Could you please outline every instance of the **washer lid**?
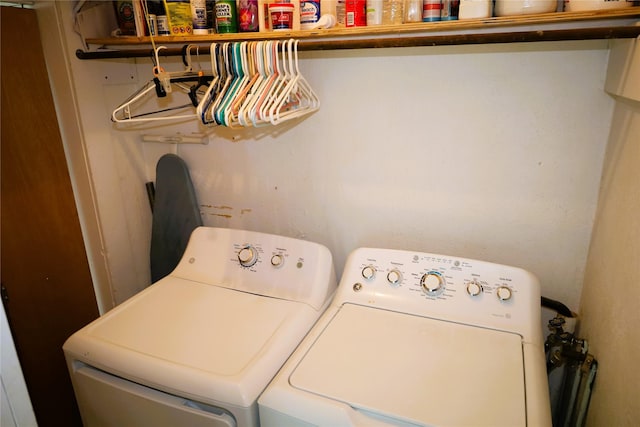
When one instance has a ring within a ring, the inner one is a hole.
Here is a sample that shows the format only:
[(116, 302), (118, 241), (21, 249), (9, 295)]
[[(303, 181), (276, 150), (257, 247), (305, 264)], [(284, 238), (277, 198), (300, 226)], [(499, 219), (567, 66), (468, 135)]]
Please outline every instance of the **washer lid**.
[(415, 423), (444, 426), (480, 425), (501, 426), (526, 426), (526, 414), (522, 343), (519, 335), (349, 304), (345, 304), (326, 328), (293, 372), (289, 380), (293, 387), (346, 403), (356, 409)]

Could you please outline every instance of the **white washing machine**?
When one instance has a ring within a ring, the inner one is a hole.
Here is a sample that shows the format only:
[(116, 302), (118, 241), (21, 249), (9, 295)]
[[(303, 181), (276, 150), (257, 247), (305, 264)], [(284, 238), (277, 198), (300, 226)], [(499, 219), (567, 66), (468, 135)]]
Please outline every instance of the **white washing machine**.
[(331, 254), (325, 247), (315, 243), (249, 231), (200, 227), (194, 231), (181, 261), (172, 273), (74, 334), (64, 345), (65, 356), (85, 427), (142, 427), (259, 426), (257, 398), (328, 305), (336, 287), (336, 283)]
[(397, 250), (360, 248), (350, 255), (333, 302), (259, 399), (261, 427), (312, 426), (479, 426), (538, 427), (551, 426), (547, 379), (540, 318), (540, 293), (537, 278), (522, 269), (448, 256)]

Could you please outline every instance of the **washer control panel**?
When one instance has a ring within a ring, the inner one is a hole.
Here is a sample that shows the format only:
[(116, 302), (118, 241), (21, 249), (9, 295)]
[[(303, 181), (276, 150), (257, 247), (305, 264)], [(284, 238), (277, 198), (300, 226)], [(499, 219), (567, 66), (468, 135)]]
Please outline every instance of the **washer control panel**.
[(523, 269), (482, 261), (450, 256), (389, 249), (361, 248), (351, 253), (347, 261), (334, 304), (354, 303), (372, 306), (395, 311), (519, 333), (523, 335), (534, 333), (533, 329), (540, 324), (540, 296), (539, 283), (536, 277)]

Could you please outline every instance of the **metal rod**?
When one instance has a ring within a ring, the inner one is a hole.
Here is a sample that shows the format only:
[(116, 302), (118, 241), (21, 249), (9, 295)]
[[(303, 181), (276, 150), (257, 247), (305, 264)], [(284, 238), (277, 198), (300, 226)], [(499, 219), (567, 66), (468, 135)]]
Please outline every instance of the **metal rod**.
[[(530, 31), (444, 35), (367, 38), (335, 40), (316, 40), (312, 41), (300, 40), (298, 48), (301, 51), (358, 49), (404, 47), (459, 45), (553, 41), (634, 38), (640, 36), (640, 26), (625, 26), (621, 27), (603, 27), (579, 29), (542, 30)], [(152, 49), (132, 49), (85, 51), (78, 49), (76, 55), (80, 60), (150, 57), (154, 56)], [(159, 56), (180, 56), (184, 53), (182, 48), (167, 48), (159, 51)], [(210, 46), (199, 46), (199, 52), (207, 55), (210, 51)]]

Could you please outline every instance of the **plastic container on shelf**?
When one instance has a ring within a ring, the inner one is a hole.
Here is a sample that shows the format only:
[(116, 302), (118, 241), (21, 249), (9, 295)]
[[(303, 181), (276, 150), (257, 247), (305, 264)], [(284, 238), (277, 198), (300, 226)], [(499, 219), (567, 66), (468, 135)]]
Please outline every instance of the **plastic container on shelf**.
[(293, 29), (294, 13), (294, 5), (291, 3), (273, 3), (269, 5), (270, 26), (273, 31), (289, 31)]
[(405, 0), (404, 9), (404, 23), (418, 22), (422, 22), (423, 2), (422, 0)]
[(488, 18), (492, 16), (493, 12), (493, 2), (490, 0), (460, 0), (459, 10), (459, 14), (458, 16), (460, 20), (467, 19), (475, 19)]
[(367, 26), (373, 26), (382, 24), (383, 14), (383, 8), (384, 0), (366, 0), (366, 22)]
[(404, 0), (386, 0), (383, 2), (382, 25), (398, 25), (403, 23), (404, 17)]
[(442, 0), (441, 19), (443, 21), (458, 20), (460, 0)]
[(634, 6), (634, 1), (624, 0), (564, 0), (564, 10), (568, 12), (577, 11), (604, 10), (620, 9)]
[(557, 0), (496, 0), (495, 3), (494, 12), (495, 16), (511, 16), (546, 13), (555, 12), (558, 8), (558, 4)]
[(423, 0), (423, 10), (422, 21), (426, 22), (441, 21), (441, 16), (442, 4), (441, 0)]
[(320, 0), (302, 0), (300, 3), (300, 25), (301, 29), (311, 29), (315, 27), (321, 16), (321, 5)]

